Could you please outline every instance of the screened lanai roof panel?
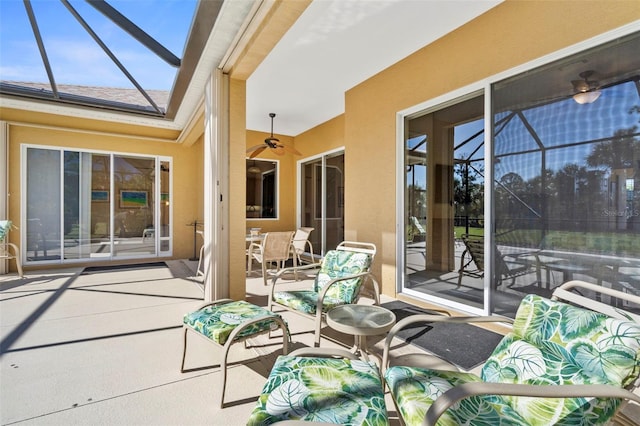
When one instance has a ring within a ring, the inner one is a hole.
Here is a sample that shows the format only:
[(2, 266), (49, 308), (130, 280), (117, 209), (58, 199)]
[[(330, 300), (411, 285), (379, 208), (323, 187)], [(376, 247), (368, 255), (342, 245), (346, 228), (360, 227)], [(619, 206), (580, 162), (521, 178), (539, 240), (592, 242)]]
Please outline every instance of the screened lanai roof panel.
[[(162, 116), (166, 108), (168, 95), (174, 84), (179, 68), (165, 60), (141, 41), (138, 30), (179, 59), (183, 55), (197, 4), (197, 0), (146, 0), (126, 1), (114, 0), (107, 3), (101, 0), (79, 1), (32, 0), (27, 2), (9, 0), (0, 2), (0, 79), (3, 93), (48, 99), (55, 98), (57, 88), (63, 100), (82, 104), (148, 113), (152, 110)], [(95, 5), (116, 11), (109, 17), (97, 9)], [(51, 85), (45, 64), (48, 59), (55, 87)], [(39, 33), (46, 60), (42, 56), (35, 36)], [(37, 27), (34, 32), (29, 17), (31, 11)], [(157, 103), (160, 111), (154, 111)]]
[[(546, 148), (561, 146), (589, 141), (610, 138), (620, 131), (628, 131), (638, 124), (638, 114), (633, 108), (637, 107), (639, 98), (637, 85), (633, 80), (601, 89), (601, 94), (597, 101), (589, 104), (578, 104), (571, 98), (543, 106), (524, 110), (523, 114), (529, 122)], [(602, 117), (610, 117), (610, 120), (592, 120), (593, 116)], [(628, 111), (626, 115), (619, 115), (620, 110)]]

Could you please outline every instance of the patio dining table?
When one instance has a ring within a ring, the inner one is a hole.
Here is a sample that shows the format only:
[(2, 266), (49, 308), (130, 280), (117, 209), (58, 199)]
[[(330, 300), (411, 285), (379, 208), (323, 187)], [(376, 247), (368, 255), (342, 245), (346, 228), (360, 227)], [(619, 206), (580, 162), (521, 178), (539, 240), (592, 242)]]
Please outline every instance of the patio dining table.
[(610, 283), (612, 287), (626, 288), (640, 294), (640, 289), (633, 286), (636, 281), (632, 277), (640, 275), (640, 259), (626, 257), (557, 250), (550, 250), (544, 249), (535, 254), (540, 267), (547, 270), (546, 288), (550, 288), (550, 273), (554, 271), (561, 272), (563, 283), (574, 279), (574, 274), (581, 274), (597, 279), (597, 284), (602, 285), (603, 281)]

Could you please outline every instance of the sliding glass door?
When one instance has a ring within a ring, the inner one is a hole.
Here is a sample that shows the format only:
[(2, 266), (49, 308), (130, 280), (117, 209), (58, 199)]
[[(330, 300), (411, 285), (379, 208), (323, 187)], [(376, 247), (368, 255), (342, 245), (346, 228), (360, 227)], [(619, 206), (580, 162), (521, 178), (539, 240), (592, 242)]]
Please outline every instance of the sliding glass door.
[(341, 151), (324, 155), (318, 158), (304, 162), (300, 165), (301, 191), (299, 211), (300, 211), (300, 226), (315, 228), (309, 237), (313, 247), (314, 254), (321, 255), (337, 246), (344, 238), (344, 153)]
[[(483, 94), (455, 98), (405, 116), (402, 208), (402, 266), (401, 270), (402, 292), (470, 312), (494, 313), (513, 317), (523, 296), (530, 294), (549, 296), (562, 283), (575, 279), (640, 295), (640, 132), (638, 128), (640, 93), (640, 61), (636, 52), (640, 50), (640, 33), (635, 33), (483, 86)], [(485, 95), (490, 97), (491, 110), (485, 110)], [(595, 292), (584, 293), (585, 297), (600, 298)], [(608, 299), (613, 306), (620, 302)]]
[(170, 160), (153, 157), (96, 153), (52, 148), (24, 147), (26, 196), (23, 210), (26, 216), (23, 221), (26, 228), (24, 235), (25, 258), (27, 262), (53, 261), (58, 262), (98, 259), (145, 257), (171, 254), (171, 220), (170, 197), (171, 187)]
[[(484, 106), (484, 96), (480, 95), (465, 98), (445, 107), (417, 114), (407, 120), (404, 153), (404, 267), (403, 291), (420, 296), (430, 295), (482, 310), (484, 304), (483, 264), (477, 265), (465, 251), (464, 241), (470, 234), (481, 239), (484, 231)], [(472, 274), (458, 275), (461, 263), (468, 263), (467, 268)], [(482, 243), (478, 244), (477, 261), (484, 256)]]

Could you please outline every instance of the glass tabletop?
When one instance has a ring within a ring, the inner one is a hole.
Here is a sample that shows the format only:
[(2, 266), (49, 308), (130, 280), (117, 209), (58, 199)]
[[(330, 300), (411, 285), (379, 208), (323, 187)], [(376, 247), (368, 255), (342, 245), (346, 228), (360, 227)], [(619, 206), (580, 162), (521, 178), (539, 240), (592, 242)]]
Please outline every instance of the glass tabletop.
[(336, 307), (327, 313), (327, 322), (330, 327), (336, 330), (352, 334), (363, 335), (369, 335), (378, 334), (389, 330), (395, 324), (396, 318), (394, 313), (387, 309), (374, 305), (368, 305), (350, 304)]

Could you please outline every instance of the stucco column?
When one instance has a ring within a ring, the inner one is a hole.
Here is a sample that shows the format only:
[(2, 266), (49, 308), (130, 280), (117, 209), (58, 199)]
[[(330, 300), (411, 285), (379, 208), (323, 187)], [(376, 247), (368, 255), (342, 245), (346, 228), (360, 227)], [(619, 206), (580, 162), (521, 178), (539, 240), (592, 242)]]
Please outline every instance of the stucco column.
[[(8, 219), (8, 175), (9, 171), (8, 156), (8, 124), (4, 121), (0, 121), (0, 163), (2, 172), (0, 172), (0, 219)], [(4, 274), (8, 272), (6, 259), (0, 262), (0, 274)]]
[(228, 178), (229, 110), (228, 106), (229, 84), (228, 76), (221, 71), (216, 69), (212, 74), (205, 87), (204, 146), (204, 255), (204, 267), (205, 301), (211, 301), (229, 296), (229, 284), (228, 257), (229, 249), (228, 226)]

